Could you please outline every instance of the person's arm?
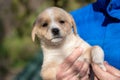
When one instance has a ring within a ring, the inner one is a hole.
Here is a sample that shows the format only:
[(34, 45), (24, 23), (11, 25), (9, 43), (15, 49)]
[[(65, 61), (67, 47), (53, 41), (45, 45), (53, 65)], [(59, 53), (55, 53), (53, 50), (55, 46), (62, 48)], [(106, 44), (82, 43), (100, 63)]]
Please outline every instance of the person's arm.
[(94, 64), (92, 64), (92, 67), (94, 72), (96, 76), (95, 75), (95, 80), (120, 80), (120, 70), (118, 70), (112, 66), (105, 62), (106, 63), (104, 63), (107, 70), (108, 71), (103, 71), (98, 65)]
[(74, 52), (73, 50), (73, 53), (65, 59), (61, 65), (60, 65), (56, 76), (57, 80), (79, 80), (79, 78), (82, 80), (88, 80), (88, 79), (89, 75), (88, 77), (89, 72), (88, 74), (89, 70), (88, 72), (89, 66), (89, 64), (84, 62), (81, 62), (77, 60), (82, 53), (82, 49), (78, 48), (77, 49), (76, 48)]

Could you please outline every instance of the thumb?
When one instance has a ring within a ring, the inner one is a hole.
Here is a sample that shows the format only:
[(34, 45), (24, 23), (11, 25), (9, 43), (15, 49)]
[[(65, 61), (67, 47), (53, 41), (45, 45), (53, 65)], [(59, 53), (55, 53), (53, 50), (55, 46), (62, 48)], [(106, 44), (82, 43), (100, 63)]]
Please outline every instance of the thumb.
[(107, 70), (107, 72), (108, 72), (117, 77), (120, 77), (120, 71), (114, 67), (110, 65), (106, 62), (104, 62), (105, 66)]

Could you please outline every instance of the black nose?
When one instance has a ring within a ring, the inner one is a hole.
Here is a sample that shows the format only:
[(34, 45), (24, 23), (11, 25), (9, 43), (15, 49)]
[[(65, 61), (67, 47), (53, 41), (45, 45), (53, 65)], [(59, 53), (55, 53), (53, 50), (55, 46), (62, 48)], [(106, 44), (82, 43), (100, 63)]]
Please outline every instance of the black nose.
[(59, 29), (57, 28), (53, 28), (52, 31), (53, 35), (59, 35)]

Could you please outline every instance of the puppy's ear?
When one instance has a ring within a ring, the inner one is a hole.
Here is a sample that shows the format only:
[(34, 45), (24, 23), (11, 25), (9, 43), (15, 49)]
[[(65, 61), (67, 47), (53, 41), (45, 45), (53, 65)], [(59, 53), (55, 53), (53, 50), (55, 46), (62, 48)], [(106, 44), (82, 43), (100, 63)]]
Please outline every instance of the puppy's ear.
[(77, 31), (75, 22), (72, 16), (70, 15), (71, 20), (70, 18), (72, 25), (73, 31), (76, 36), (77, 32)]
[(35, 25), (32, 30), (32, 35), (31, 33), (32, 39), (33, 43), (35, 40), (35, 39), (37, 32), (37, 27)]
[(37, 21), (36, 19), (35, 22), (33, 24), (32, 34), (31, 35), (33, 43), (35, 40), (35, 38), (37, 34), (37, 30), (38, 30), (36, 25)]
[(77, 31), (75, 22), (73, 18), (72, 19), (72, 26), (75, 36), (77, 33)]

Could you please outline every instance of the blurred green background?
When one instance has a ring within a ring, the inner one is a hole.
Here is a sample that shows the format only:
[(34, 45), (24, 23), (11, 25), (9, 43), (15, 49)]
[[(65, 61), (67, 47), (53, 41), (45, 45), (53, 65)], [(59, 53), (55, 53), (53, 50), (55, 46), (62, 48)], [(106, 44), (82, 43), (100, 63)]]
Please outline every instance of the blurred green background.
[(46, 8), (52, 6), (57, 6), (62, 8), (69, 12), (70, 11), (74, 10), (83, 6), (87, 4), (96, 1), (94, 0), (0, 0), (0, 80), (12, 80), (13, 77), (21, 71), (22, 71), (25, 66), (33, 59), (41, 49), (40, 50), (40, 45), (37, 43), (33, 43), (31, 39), (31, 35), (32, 25), (36, 18), (39, 13)]

